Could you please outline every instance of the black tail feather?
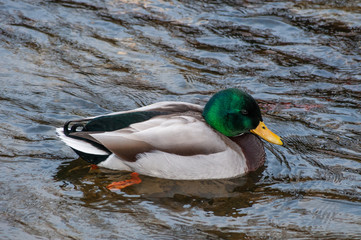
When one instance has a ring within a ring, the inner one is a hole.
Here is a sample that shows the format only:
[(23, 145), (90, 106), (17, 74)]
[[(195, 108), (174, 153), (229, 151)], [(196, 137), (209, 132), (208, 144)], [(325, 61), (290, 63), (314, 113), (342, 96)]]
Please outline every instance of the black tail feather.
[(63, 130), (65, 135), (72, 138), (77, 139), (88, 142), (89, 143), (95, 147), (109, 153), (109, 155), (95, 155), (82, 152), (79, 151), (75, 149), (73, 149), (78, 155), (88, 162), (94, 164), (96, 164), (100, 162), (105, 160), (111, 153), (107, 148), (93, 138), (87, 134), (81, 134), (82, 132), (86, 133), (87, 132), (86, 125), (91, 119), (78, 119), (80, 120), (75, 120), (67, 121), (64, 125)]
[[(87, 119), (71, 120), (66, 122), (63, 129), (66, 136), (69, 136), (70, 133), (75, 132), (82, 131), (86, 131), (86, 124), (91, 120), (93, 119), (89, 118)], [(80, 130), (78, 129), (81, 128)]]
[(86, 153), (82, 152), (72, 148), (76, 154), (78, 154), (82, 159), (91, 164), (96, 164), (96, 165), (103, 161), (104, 161), (111, 155), (98, 155)]

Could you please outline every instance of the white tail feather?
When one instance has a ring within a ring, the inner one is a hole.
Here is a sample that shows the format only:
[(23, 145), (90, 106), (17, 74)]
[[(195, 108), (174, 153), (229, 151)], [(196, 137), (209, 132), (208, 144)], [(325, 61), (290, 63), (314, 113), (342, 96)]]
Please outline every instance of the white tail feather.
[(85, 153), (97, 155), (109, 155), (109, 153), (96, 147), (88, 142), (66, 136), (63, 131), (63, 128), (57, 128), (56, 131), (61, 140), (66, 144), (72, 148)]

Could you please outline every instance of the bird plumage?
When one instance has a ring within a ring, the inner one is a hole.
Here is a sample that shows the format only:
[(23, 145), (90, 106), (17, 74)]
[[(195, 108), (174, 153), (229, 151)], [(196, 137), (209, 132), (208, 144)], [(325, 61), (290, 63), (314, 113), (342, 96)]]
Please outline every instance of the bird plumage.
[[(118, 170), (133, 171), (143, 175), (172, 179), (215, 179), (236, 177), (255, 170), (264, 163), (265, 155), (262, 141), (253, 134), (249, 133), (250, 129), (236, 129), (237, 136), (227, 136), (216, 129), (207, 121), (208, 115), (218, 120), (219, 116), (215, 117), (205, 112), (203, 106), (182, 102), (162, 102), (128, 111), (113, 113), (105, 115), (66, 122), (64, 128), (56, 129), (61, 139), (83, 158), (91, 163), (104, 167)], [(228, 104), (233, 108), (229, 111), (219, 109), (214, 113), (225, 115), (222, 129), (230, 125), (229, 121), (244, 121), (246, 125), (258, 123), (262, 121), (260, 114), (258, 106), (251, 97), (257, 107), (255, 115), (242, 117), (252, 110), (247, 103), (247, 111), (235, 107), (236, 103)], [(231, 123), (233, 132), (238, 123)], [(240, 92), (241, 97), (246, 93)], [(237, 90), (231, 89), (238, 94)]]

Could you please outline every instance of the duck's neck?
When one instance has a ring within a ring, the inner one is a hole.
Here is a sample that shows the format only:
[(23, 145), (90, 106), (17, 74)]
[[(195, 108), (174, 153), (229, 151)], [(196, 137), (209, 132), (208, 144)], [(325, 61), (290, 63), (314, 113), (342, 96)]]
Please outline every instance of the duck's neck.
[(264, 145), (261, 139), (253, 134), (250, 133), (246, 133), (236, 137), (229, 138), (233, 141), (241, 148), (246, 160), (246, 163), (249, 171), (254, 171), (256, 170), (264, 164), (266, 155), (265, 153), (264, 146)]

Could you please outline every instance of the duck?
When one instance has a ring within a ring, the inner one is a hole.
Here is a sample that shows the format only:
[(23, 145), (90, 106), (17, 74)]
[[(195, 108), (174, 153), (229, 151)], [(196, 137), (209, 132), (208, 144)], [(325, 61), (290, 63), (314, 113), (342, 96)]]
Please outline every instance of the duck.
[(62, 128), (57, 128), (56, 132), (62, 141), (71, 148), (83, 159), (95, 166), (107, 168), (115, 170), (131, 172), (131, 179), (125, 180), (108, 185), (108, 189), (120, 189), (141, 182), (140, 175), (177, 180), (195, 180), (235, 178), (256, 170), (264, 164), (265, 160), (264, 144), (261, 139), (277, 145), (283, 145), (281, 138), (266, 127), (258, 104), (250, 94), (238, 88), (228, 88), (215, 93), (204, 106), (185, 102), (160, 102), (134, 109), (97, 116), (67, 121)]

